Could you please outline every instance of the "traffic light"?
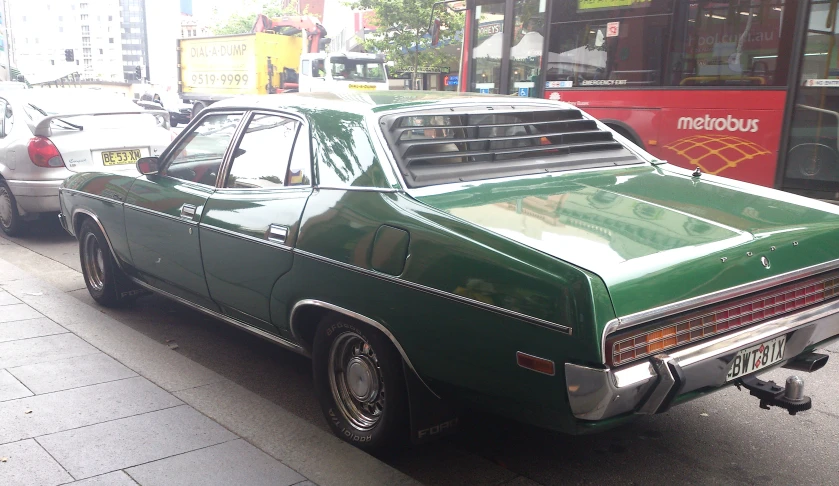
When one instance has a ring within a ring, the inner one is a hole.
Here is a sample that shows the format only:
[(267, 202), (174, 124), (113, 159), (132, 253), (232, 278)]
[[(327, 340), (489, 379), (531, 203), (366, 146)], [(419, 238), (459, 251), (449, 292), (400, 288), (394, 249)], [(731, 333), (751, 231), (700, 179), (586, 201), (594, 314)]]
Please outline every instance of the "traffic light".
[(72, 49), (65, 49), (65, 61), (70, 62), (74, 61), (74, 50)]
[(136, 66), (135, 69), (135, 76), (138, 80), (142, 79), (142, 67), (140, 66)]

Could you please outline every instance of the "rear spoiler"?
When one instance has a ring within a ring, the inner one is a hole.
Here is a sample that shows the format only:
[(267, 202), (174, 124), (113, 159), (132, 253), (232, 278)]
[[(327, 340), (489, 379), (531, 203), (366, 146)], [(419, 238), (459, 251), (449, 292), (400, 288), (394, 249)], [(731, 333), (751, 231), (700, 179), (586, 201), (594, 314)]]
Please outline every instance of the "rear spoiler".
[(141, 111), (112, 112), (90, 113), (64, 114), (46, 116), (38, 121), (34, 128), (34, 135), (48, 137), (52, 135), (51, 125), (52, 121), (84, 116), (99, 116), (122, 115), (136, 115), (143, 114), (160, 115), (164, 116), (168, 125), (169, 122), (169, 112), (165, 110), (145, 110)]

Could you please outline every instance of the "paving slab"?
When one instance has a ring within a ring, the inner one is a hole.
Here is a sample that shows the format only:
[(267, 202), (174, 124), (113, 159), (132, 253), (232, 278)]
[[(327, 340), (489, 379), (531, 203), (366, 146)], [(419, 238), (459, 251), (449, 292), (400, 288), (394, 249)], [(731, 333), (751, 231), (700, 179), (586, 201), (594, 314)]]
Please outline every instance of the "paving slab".
[(115, 471), (113, 472), (70, 483), (65, 486), (138, 486), (136, 482), (132, 479), (123, 471)]
[(1, 323), (44, 317), (34, 309), (22, 303), (20, 304), (16, 304), (6, 305), (0, 308), (0, 323)]
[(0, 368), (8, 368), (69, 358), (89, 354), (99, 353), (100, 351), (77, 336), (70, 333), (65, 333), (22, 340), (11, 341), (0, 343)]
[(174, 393), (178, 397), (272, 456), (281, 460), (311, 480), (323, 486), (362, 486), (385, 485), (390, 486), (419, 484), (410, 477), (343, 441), (326, 431), (316, 427), (279, 406), (228, 380)]
[(18, 304), (22, 302), (7, 292), (3, 291), (0, 291), (0, 306), (5, 306), (13, 304)]
[(0, 445), (0, 458), (5, 458), (6, 462), (0, 462), (0, 483), (4, 486), (54, 486), (74, 480), (35, 440), (30, 439), (9, 444)]
[(138, 376), (135, 372), (103, 353), (97, 353), (19, 367), (10, 368), (9, 372), (34, 393), (41, 394), (98, 384)]
[[(64, 333), (69, 331), (47, 318), (42, 317), (37, 318), (0, 323), (0, 342), (4, 342)], [(0, 306), (0, 315), (3, 312)]]
[(180, 400), (141, 377), (138, 377), (96, 385), (2, 402), (0, 402), (0, 444), (62, 431), (181, 405)]
[(66, 294), (59, 292), (52, 286), (38, 279), (26, 278), (2, 283), (5, 290), (96, 347), (108, 350), (108, 354), (135, 371), (167, 390), (173, 391), (200, 386), (222, 380), (220, 375), (181, 355), (164, 344), (156, 342), (96, 309)]
[(127, 473), (143, 486), (218, 486), (237, 485), (260, 486), (289, 486), (305, 481), (305, 477), (243, 440), (239, 439), (127, 469)]
[(80, 479), (134, 466), (236, 439), (235, 435), (190, 407), (180, 406), (167, 409), (40, 437), (38, 442), (75, 477)]
[(33, 395), (33, 394), (29, 389), (6, 370), (0, 370), (0, 402), (15, 399), (21, 398)]

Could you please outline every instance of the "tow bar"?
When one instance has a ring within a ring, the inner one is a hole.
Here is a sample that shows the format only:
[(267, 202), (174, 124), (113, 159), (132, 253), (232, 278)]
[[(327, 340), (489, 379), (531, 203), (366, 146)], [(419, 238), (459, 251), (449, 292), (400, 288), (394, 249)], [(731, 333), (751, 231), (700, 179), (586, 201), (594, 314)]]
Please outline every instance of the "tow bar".
[(794, 375), (787, 378), (785, 387), (778, 386), (774, 381), (764, 381), (754, 376), (748, 376), (740, 379), (736, 384), (738, 390), (744, 387), (749, 390), (751, 395), (757, 397), (760, 401), (760, 408), (768, 410), (772, 406), (780, 407), (787, 410), (790, 415), (795, 415), (799, 412), (809, 410), (812, 406), (811, 398), (803, 395), (804, 380)]

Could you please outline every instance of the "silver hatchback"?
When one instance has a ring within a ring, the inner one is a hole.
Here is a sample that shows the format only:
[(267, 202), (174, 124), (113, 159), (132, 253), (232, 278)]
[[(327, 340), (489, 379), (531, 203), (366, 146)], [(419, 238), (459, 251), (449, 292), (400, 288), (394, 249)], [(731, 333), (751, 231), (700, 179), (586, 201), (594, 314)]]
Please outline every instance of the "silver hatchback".
[(36, 219), (41, 213), (54, 213), (60, 210), (58, 189), (62, 181), (74, 173), (92, 171), (135, 172), (134, 162), (141, 157), (158, 155), (172, 140), (169, 130), (168, 113), (144, 110), (127, 98), (114, 94), (82, 89), (34, 89), (30, 90), (3, 90), (0, 94), (0, 229), (9, 236), (18, 233), (27, 220)]

